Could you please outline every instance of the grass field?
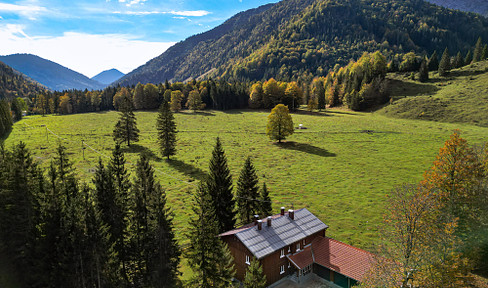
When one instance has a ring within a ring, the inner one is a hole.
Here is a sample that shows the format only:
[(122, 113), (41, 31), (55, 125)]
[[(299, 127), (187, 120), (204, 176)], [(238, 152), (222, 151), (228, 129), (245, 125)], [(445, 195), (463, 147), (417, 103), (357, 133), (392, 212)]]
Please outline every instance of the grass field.
[(469, 123), (481, 126), (488, 127), (488, 61), (482, 61), (457, 69), (452, 70), (448, 77), (440, 77), (435, 73), (430, 73), (430, 80), (425, 83), (409, 80), (405, 75), (397, 74), (389, 74), (390, 84), (390, 94), (394, 100), (393, 105), (388, 105), (379, 112), (389, 116), (410, 119), (420, 119), (456, 123)]

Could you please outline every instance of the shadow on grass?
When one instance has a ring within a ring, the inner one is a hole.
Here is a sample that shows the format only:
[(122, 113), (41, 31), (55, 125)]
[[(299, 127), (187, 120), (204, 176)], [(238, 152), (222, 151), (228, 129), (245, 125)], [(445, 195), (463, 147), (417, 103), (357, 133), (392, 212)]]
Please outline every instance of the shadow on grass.
[(324, 157), (334, 157), (337, 155), (334, 153), (332, 153), (322, 148), (317, 147), (309, 144), (290, 141), (291, 142), (276, 143), (277, 146), (283, 149), (299, 151), (302, 152), (319, 156)]
[(330, 114), (347, 115), (360, 116), (364, 116), (364, 114), (355, 113), (347, 111), (340, 110), (336, 110), (329, 109), (329, 110), (325, 111)]
[(148, 148), (141, 145), (135, 144), (131, 144), (130, 148), (126, 146), (120, 150), (125, 153), (129, 153), (144, 154), (148, 159), (159, 162), (162, 160), (161, 158)]
[(397, 80), (395, 79), (389, 79), (389, 87), (395, 87), (389, 89), (390, 95), (391, 97), (408, 96), (416, 96), (428, 94), (432, 94), (441, 89), (433, 85), (428, 83), (430, 82), (422, 83), (423, 84)]
[(206, 175), (206, 173), (202, 170), (190, 164), (188, 164), (180, 160), (175, 159), (171, 159), (166, 161), (168, 164), (180, 172), (188, 176), (201, 181), (205, 179)]
[(215, 114), (210, 112), (200, 111), (194, 111), (196, 112), (190, 111), (184, 111), (186, 112), (182, 112), (176, 113), (180, 115), (185, 115), (189, 116), (193, 115), (206, 116), (215, 116)]
[(326, 117), (335, 116), (326, 113), (330, 112), (325, 110), (321, 112), (315, 111), (297, 110), (293, 112), (291, 113), (294, 114), (309, 115), (318, 116), (322, 116)]

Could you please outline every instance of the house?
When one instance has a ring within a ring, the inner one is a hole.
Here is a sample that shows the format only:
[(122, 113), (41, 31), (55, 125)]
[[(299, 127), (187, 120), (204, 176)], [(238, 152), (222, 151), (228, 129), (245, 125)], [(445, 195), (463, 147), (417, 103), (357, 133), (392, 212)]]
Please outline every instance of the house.
[(254, 222), (219, 235), (227, 244), (234, 258), (237, 279), (243, 281), (247, 268), (254, 257), (260, 261), (269, 286), (270, 285), (284, 278), (288, 277), (298, 282), (303, 281), (309, 274), (313, 273), (330, 282), (334, 283), (338, 286), (348, 288), (358, 283), (370, 268), (373, 258), (370, 253), (325, 236), (328, 226), (305, 208), (286, 212), (283, 206), (280, 214), (270, 216), (261, 221), (256, 214)]

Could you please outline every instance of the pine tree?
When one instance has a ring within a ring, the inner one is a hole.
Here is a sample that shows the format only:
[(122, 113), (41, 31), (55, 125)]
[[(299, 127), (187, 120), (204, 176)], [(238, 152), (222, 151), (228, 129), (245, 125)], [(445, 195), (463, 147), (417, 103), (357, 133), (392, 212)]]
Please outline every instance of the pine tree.
[(422, 82), (426, 82), (429, 78), (429, 73), (427, 65), (427, 62), (425, 58), (422, 61), (419, 72), (419, 81)]
[(271, 199), (269, 195), (269, 192), (265, 183), (264, 182), (261, 191), (261, 197), (260, 197), (262, 201), (261, 204), (261, 213), (262, 217), (272, 216), (272, 203)]
[(158, 131), (158, 142), (161, 153), (161, 155), (169, 160), (169, 157), (176, 154), (176, 135), (177, 131), (176, 129), (176, 125), (173, 114), (170, 109), (168, 102), (163, 102), (159, 110), (156, 127)]
[(235, 203), (232, 184), (232, 177), (229, 170), (226, 157), (219, 138), (217, 136), (216, 144), (212, 153), (212, 158), (209, 167), (209, 174), (206, 181), (206, 188), (210, 195), (216, 216), (216, 218), (218, 225), (218, 232), (221, 233), (233, 229), (235, 225), (235, 214), (234, 207)]
[(480, 59), (485, 60), (488, 58), (488, 44), (485, 44), (483, 48), (482, 54), (482, 58)]
[(253, 165), (250, 157), (248, 157), (245, 162), (240, 174), (237, 184), (236, 200), (237, 204), (240, 222), (244, 224), (250, 223), (253, 219), (253, 215), (260, 213), (260, 207), (259, 196), (258, 177), (254, 165)]
[(428, 65), (429, 71), (434, 71), (438, 70), (439, 65), (439, 61), (437, 52), (435, 49), (433, 53), (431, 56), (428, 61)]
[(205, 288), (212, 287), (229, 287), (234, 273), (233, 260), (227, 246), (217, 235), (219, 232), (219, 224), (216, 217), (212, 198), (206, 184), (201, 184), (194, 196), (192, 208), (194, 214), (189, 223), (190, 227), (187, 236), (190, 244), (186, 251), (186, 258), (195, 275), (191, 280), (192, 286)]
[(131, 141), (136, 142), (139, 140), (139, 130), (136, 125), (136, 118), (133, 112), (133, 105), (131, 99), (127, 97), (123, 97), (120, 109), (121, 113), (120, 118), (116, 124), (113, 131), (113, 135), (114, 139), (118, 142), (126, 142), (129, 147)]
[(464, 59), (461, 54), (461, 52), (458, 52), (454, 60), (454, 67), (456, 68), (460, 68), (464, 66)]
[(445, 76), (449, 73), (450, 69), (450, 57), (448, 48), (446, 47), (442, 56), (441, 59), (438, 70), (439, 76)]
[(247, 270), (245, 276), (243, 283), (245, 288), (266, 288), (267, 286), (266, 276), (264, 273), (259, 261), (255, 258), (253, 258), (250, 265)]
[(477, 41), (474, 49), (473, 58), (473, 62), (478, 62), (482, 60), (482, 55), (483, 51), (482, 40), (480, 36)]

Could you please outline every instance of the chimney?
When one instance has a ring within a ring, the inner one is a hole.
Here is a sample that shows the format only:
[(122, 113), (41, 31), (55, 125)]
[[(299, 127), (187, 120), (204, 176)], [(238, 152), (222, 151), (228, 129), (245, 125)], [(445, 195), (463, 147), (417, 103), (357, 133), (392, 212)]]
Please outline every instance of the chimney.
[(267, 218), (267, 226), (270, 227), (272, 226), (272, 218), (273, 217), (269, 216)]
[(294, 220), (294, 210), (289, 209), (291, 210), (288, 211), (290, 219), (293, 220)]
[(285, 215), (285, 207), (281, 207), (281, 214), (282, 216)]
[(258, 230), (262, 230), (262, 220), (258, 220), (257, 222), (258, 228)]
[(254, 215), (254, 225), (257, 225), (259, 217), (259, 215)]

